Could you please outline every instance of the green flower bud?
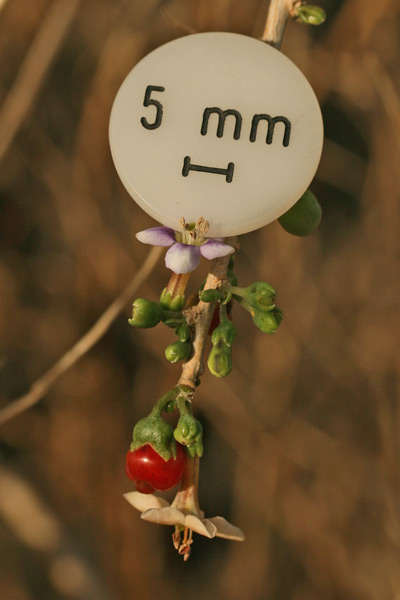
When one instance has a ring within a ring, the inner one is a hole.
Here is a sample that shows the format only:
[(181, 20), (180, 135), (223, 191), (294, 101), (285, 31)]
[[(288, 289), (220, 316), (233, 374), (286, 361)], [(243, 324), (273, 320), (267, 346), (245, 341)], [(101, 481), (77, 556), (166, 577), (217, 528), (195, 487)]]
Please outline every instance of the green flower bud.
[(218, 301), (222, 298), (224, 294), (218, 290), (216, 289), (206, 289), (208, 290), (200, 291), (199, 296), (200, 300), (204, 302), (209, 303)]
[(213, 331), (211, 337), (211, 341), (214, 346), (221, 340), (229, 349), (233, 343), (236, 336), (237, 330), (235, 326), (232, 322), (228, 320), (223, 320)]
[(166, 290), (168, 288), (164, 288), (161, 294), (160, 299), (160, 303), (162, 307), (166, 310), (175, 311), (180, 311), (183, 309), (185, 302), (185, 297), (183, 294), (172, 297), (172, 292)]
[(269, 311), (274, 308), (274, 302), (276, 293), (274, 288), (266, 282), (255, 282), (247, 288), (247, 296), (246, 298), (251, 306), (255, 309), (265, 312)]
[(190, 342), (185, 342), (177, 341), (165, 348), (165, 355), (168, 361), (174, 364), (189, 357), (192, 350), (192, 346)]
[(320, 224), (322, 216), (322, 209), (315, 195), (309, 190), (307, 190), (296, 204), (279, 218), (278, 221), (283, 228), (289, 233), (299, 236), (306, 236), (312, 233)]
[(208, 358), (207, 364), (209, 369), (212, 374), (218, 377), (223, 377), (228, 376), (232, 369), (231, 349), (220, 339), (213, 347)]
[(191, 457), (198, 455), (200, 458), (203, 454), (203, 448), (202, 437), (203, 429), (201, 423), (189, 413), (181, 416), (178, 421), (176, 429), (174, 431), (174, 439), (181, 444), (186, 446)]
[(175, 333), (178, 337), (181, 342), (185, 342), (189, 340), (191, 334), (191, 330), (189, 326), (185, 323), (181, 323), (175, 330)]
[(166, 461), (176, 457), (176, 444), (173, 435), (173, 430), (171, 426), (163, 420), (158, 411), (152, 411), (150, 415), (140, 420), (135, 426), (133, 432), (133, 440), (130, 449), (133, 451), (144, 445), (148, 444)]
[(139, 298), (134, 301), (132, 311), (132, 318), (128, 321), (130, 325), (142, 328), (148, 328), (155, 327), (161, 320), (163, 311), (159, 304), (142, 298)]
[(241, 305), (253, 315), (254, 311), (258, 310), (264, 312), (272, 311), (275, 306), (274, 303), (276, 293), (274, 288), (266, 282), (256, 282), (245, 288), (232, 287), (232, 292)]
[(273, 334), (275, 333), (283, 317), (282, 312), (278, 309), (274, 309), (273, 311), (267, 312), (256, 311), (253, 320), (254, 324), (264, 333)]
[(304, 5), (299, 4), (294, 10), (294, 15), (296, 19), (305, 24), (317, 26), (322, 24), (326, 18), (326, 13), (320, 6)]

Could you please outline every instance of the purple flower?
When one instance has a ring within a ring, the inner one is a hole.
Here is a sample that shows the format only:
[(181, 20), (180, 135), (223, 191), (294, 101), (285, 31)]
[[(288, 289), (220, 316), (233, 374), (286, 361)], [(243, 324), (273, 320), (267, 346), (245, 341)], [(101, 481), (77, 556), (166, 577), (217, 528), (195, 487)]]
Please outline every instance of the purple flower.
[(165, 262), (167, 267), (177, 274), (187, 273), (193, 271), (198, 267), (201, 255), (210, 260), (230, 254), (234, 252), (234, 248), (222, 242), (220, 238), (206, 238), (204, 234), (208, 228), (208, 224), (205, 220), (200, 220), (195, 224), (188, 225), (182, 220), (181, 224), (184, 230), (183, 232), (179, 232), (167, 227), (156, 227), (144, 230), (136, 234), (137, 239), (143, 243), (150, 244), (156, 246), (170, 247), (165, 256)]

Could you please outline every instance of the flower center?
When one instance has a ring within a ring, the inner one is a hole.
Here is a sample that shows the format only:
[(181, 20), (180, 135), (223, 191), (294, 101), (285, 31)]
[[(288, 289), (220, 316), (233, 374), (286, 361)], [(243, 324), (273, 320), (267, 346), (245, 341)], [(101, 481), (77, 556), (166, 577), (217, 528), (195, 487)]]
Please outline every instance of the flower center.
[(183, 217), (180, 220), (179, 225), (183, 231), (177, 232), (175, 234), (175, 238), (177, 242), (187, 245), (200, 246), (205, 243), (206, 239), (205, 235), (209, 229), (209, 225), (207, 221), (201, 216), (196, 223), (187, 223)]

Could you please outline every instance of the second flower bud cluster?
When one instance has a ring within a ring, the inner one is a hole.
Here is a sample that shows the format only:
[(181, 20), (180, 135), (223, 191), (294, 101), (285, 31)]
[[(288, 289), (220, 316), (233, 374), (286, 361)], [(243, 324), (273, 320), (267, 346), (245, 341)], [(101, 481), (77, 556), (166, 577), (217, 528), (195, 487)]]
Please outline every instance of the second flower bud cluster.
[[(215, 289), (201, 289), (190, 299), (190, 307), (196, 305), (199, 301), (214, 304), (214, 313), (210, 328), (212, 348), (208, 357), (207, 364), (211, 373), (218, 377), (225, 377), (232, 371), (232, 348), (237, 331), (231, 317), (232, 304), (235, 302), (250, 314), (256, 327), (265, 333), (274, 334), (282, 319), (282, 312), (275, 306), (275, 290), (271, 285), (265, 282), (256, 282), (246, 287), (238, 287), (236, 276), (233, 271), (233, 258), (231, 258), (226, 279)], [(133, 326), (144, 328), (154, 327), (160, 322), (173, 329), (178, 339), (165, 348), (165, 355), (168, 361), (172, 363), (190, 359), (193, 351), (192, 339), (193, 335), (193, 330), (187, 319), (191, 309), (184, 310), (185, 298), (183, 293), (175, 294), (166, 288), (162, 292), (159, 303), (140, 298), (133, 303), (132, 317), (128, 322)]]

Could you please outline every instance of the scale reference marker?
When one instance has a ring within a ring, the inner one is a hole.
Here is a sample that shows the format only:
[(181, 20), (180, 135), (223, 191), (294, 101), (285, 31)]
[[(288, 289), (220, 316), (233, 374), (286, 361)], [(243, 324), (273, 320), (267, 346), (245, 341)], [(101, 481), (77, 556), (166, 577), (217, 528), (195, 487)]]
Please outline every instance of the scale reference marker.
[(227, 183), (231, 183), (233, 178), (234, 170), (234, 163), (229, 162), (226, 169), (213, 167), (209, 167), (200, 165), (192, 164), (190, 156), (186, 156), (184, 159), (182, 174), (185, 178), (188, 176), (190, 171), (195, 171), (208, 173), (225, 175)]

